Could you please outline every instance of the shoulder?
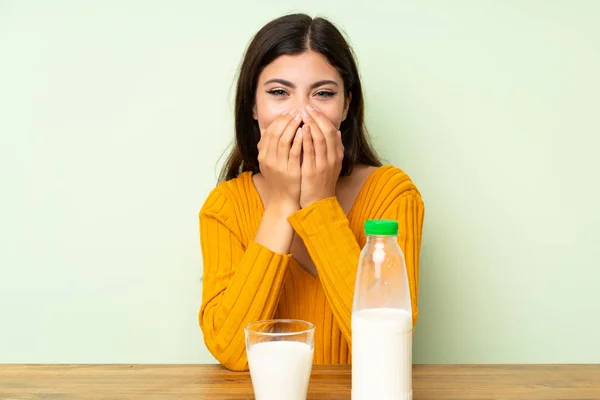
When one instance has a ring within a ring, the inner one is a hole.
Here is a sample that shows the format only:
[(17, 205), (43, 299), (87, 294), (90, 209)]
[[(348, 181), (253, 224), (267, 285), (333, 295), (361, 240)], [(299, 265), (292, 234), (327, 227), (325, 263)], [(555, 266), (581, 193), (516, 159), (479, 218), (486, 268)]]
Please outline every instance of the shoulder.
[(413, 196), (417, 201), (422, 202), (421, 194), (409, 175), (399, 168), (392, 165), (385, 165), (374, 170), (368, 179), (367, 184), (367, 191), (372, 195), (384, 200), (388, 200), (406, 196)]
[(235, 218), (235, 210), (240, 205), (238, 204), (247, 202), (252, 183), (252, 178), (251, 173), (242, 173), (236, 178), (226, 181), (220, 182), (208, 195), (199, 213), (200, 219), (207, 218), (216, 218), (225, 221)]

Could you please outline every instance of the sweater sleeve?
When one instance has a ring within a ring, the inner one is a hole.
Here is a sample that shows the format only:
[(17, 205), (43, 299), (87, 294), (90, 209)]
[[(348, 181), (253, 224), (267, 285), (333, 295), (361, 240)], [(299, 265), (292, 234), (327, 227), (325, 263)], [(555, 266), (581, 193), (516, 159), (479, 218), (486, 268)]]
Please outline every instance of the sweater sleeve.
[(199, 214), (200, 234), (203, 262), (202, 303), (199, 314), (199, 321), (207, 348), (216, 359), (228, 369), (239, 371), (248, 370), (245, 346), (244, 326), (251, 322), (272, 318), (276, 309), (290, 256), (277, 254), (251, 240), (246, 247), (237, 235), (235, 212), (226, 195), (217, 188), (209, 196)]
[[(361, 247), (350, 227), (348, 219), (336, 198), (332, 197), (314, 203), (290, 216), (289, 220), (295, 230), (304, 242), (318, 272), (333, 313), (347, 342), (351, 345), (351, 318), (354, 288)], [(398, 242), (405, 256), (412, 305), (413, 325), (418, 318), (418, 273), (421, 236), (424, 213), (424, 207), (417, 190), (402, 193), (387, 203), (385, 208), (367, 218), (396, 219), (399, 223), (399, 231)]]

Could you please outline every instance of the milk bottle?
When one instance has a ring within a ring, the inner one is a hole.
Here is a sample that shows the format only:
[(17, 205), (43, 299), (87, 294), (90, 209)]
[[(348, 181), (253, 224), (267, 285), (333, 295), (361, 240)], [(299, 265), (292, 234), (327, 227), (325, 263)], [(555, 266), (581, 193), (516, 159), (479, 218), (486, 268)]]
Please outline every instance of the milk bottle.
[(398, 230), (398, 222), (390, 220), (367, 220), (364, 225), (367, 242), (360, 255), (355, 287), (352, 320), (352, 400), (412, 400), (412, 311), (407, 272), (403, 254), (397, 242)]

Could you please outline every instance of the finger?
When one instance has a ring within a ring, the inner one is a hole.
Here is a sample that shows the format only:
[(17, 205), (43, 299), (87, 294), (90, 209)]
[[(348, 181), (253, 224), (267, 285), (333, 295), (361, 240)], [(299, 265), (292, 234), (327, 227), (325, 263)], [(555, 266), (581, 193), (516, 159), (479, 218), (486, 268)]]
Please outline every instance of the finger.
[(315, 154), (312, 137), (310, 131), (310, 126), (306, 123), (302, 128), (302, 140), (303, 160), (302, 165), (303, 169), (306, 168), (315, 168)]
[(297, 111), (293, 109), (284, 112), (280, 115), (276, 117), (266, 129), (266, 132), (282, 132), (297, 113)]
[(303, 110), (303, 118), (305, 125), (310, 126), (310, 132), (312, 139), (312, 143), (314, 148), (315, 160), (315, 165), (318, 166), (325, 162), (327, 159), (327, 150), (325, 138), (318, 125), (312, 117), (307, 111), (308, 110)]
[(323, 133), (329, 132), (333, 135), (338, 130), (331, 122), (328, 117), (315, 107), (308, 105), (306, 108), (310, 116), (315, 122)]
[(302, 128), (297, 127), (295, 134), (292, 145), (289, 151), (288, 164), (288, 170), (294, 170), (300, 167), (300, 160), (302, 149), (302, 145), (303, 141), (302, 136)]
[(287, 164), (290, 150), (298, 129), (301, 123), (301, 117), (299, 113), (296, 114), (287, 126), (284, 131), (279, 141), (278, 148), (277, 158), (281, 160), (285, 164)]
[(272, 156), (277, 157), (277, 152), (279, 140), (284, 131), (287, 126), (292, 120), (296, 113), (295, 110), (289, 110), (276, 118), (271, 124), (267, 127), (265, 137), (266, 137), (265, 150), (266, 154), (270, 157)]
[(341, 130), (338, 130), (337, 132), (337, 136), (339, 141), (338, 150), (340, 159), (343, 159), (344, 157), (345, 148), (343, 144)]
[(312, 117), (319, 129), (322, 133), (325, 140), (326, 148), (326, 153), (329, 161), (332, 162), (337, 159), (337, 151), (340, 143), (340, 139), (337, 134), (338, 130), (324, 114), (317, 109), (309, 105), (307, 108), (308, 114)]

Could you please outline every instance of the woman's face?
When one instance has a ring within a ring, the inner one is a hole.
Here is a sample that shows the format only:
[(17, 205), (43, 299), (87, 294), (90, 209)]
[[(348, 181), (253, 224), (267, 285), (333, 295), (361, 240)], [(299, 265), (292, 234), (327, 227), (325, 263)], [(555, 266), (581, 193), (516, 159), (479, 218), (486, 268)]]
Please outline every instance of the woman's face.
[(254, 119), (258, 121), (261, 132), (265, 129), (280, 115), (292, 109), (300, 111), (310, 105), (316, 108), (326, 115), (332, 124), (339, 129), (342, 122), (346, 117), (351, 98), (345, 96), (345, 90), (341, 76), (335, 68), (331, 66), (325, 57), (319, 53), (310, 50), (298, 55), (284, 55), (279, 57), (265, 67), (259, 76), (253, 112)]

